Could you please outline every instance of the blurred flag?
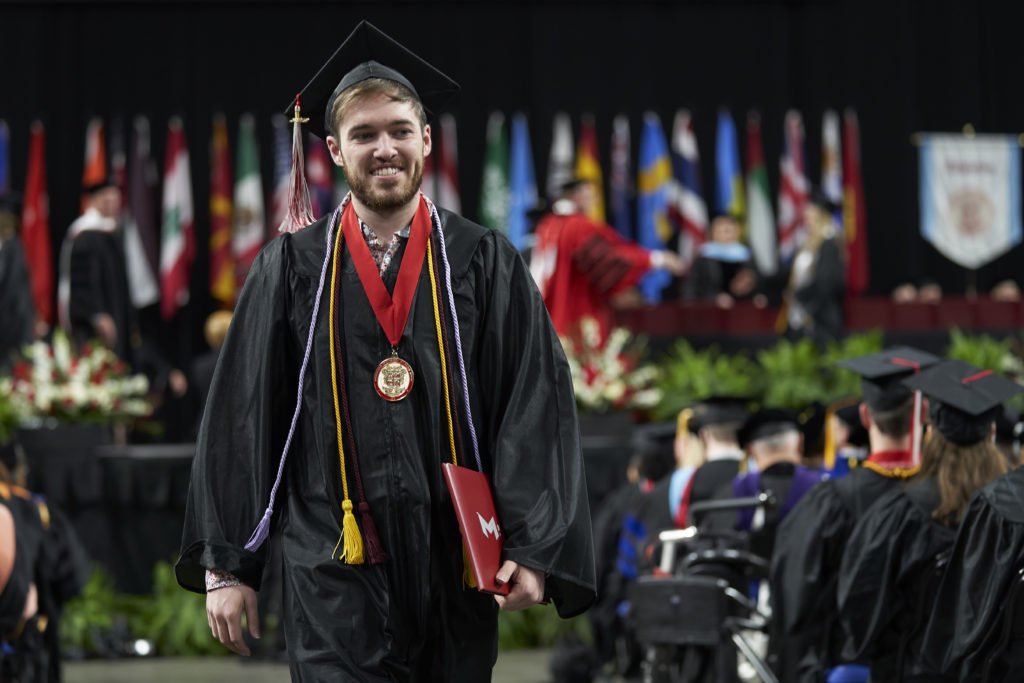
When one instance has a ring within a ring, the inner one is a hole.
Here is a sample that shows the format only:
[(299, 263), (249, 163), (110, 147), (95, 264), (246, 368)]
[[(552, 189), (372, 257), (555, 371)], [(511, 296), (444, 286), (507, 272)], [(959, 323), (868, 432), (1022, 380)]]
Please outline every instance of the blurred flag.
[(0, 196), (10, 190), (10, 172), (9, 149), (9, 130), (8, 125), (4, 120), (0, 119)]
[[(674, 231), (667, 216), (669, 184), (672, 177), (672, 169), (668, 147), (660, 122), (656, 114), (649, 112), (645, 114), (639, 154), (638, 187), (638, 243), (650, 250), (663, 250)], [(671, 275), (663, 269), (655, 269), (641, 279), (640, 288), (648, 303), (660, 302), (662, 289), (671, 282)]]
[(508, 236), (513, 245), (521, 251), (530, 246), (530, 222), (526, 213), (537, 205), (538, 198), (531, 146), (526, 115), (518, 114), (512, 118), (509, 166)]
[(623, 238), (633, 240), (633, 233), (630, 202), (630, 135), (629, 120), (627, 116), (620, 114), (613, 121), (613, 129), (611, 147), (610, 191), (609, 204), (612, 224)]
[(786, 113), (784, 125), (784, 145), (780, 160), (780, 180), (778, 213), (779, 235), (779, 250), (781, 262), (788, 266), (796, 250), (803, 242), (806, 230), (803, 213), (809, 196), (809, 183), (805, 173), (804, 152), (804, 132), (801, 114), (793, 109)]
[(262, 178), (260, 171), (259, 158), (255, 129), (255, 120), (251, 114), (244, 114), (240, 119), (239, 126), (234, 195), (234, 205), (232, 251), (235, 263), (236, 291), (240, 291), (250, 268), (263, 243), (267, 231)]
[(549, 200), (554, 201), (561, 195), (562, 186), (571, 179), (573, 172), (573, 138), (571, 120), (567, 113), (558, 112), (553, 119), (552, 140), (548, 159), (546, 192)]
[(349, 191), (349, 187), (345, 173), (342, 167), (332, 164), (333, 193), (334, 197), (333, 205), (331, 211), (340, 204)]
[(31, 287), (37, 318), (52, 326), (53, 320), (54, 275), (50, 231), (45, 156), (45, 136), (42, 122), (34, 121), (31, 128), (26, 179), (21, 219), (21, 238), (30, 275)]
[(728, 110), (722, 109), (718, 114), (716, 141), (716, 211), (734, 217), (742, 224), (745, 217), (745, 206), (743, 184), (743, 174), (736, 128), (732, 117)]
[(866, 225), (866, 208), (861, 173), (859, 130), (857, 115), (853, 110), (849, 109), (844, 112), (843, 131), (843, 144), (845, 151), (843, 158), (843, 221), (846, 251), (846, 282), (848, 296), (858, 296), (867, 291), (869, 284), (869, 264)]
[(154, 195), (157, 184), (157, 169), (150, 152), (150, 127), (147, 118), (140, 116), (134, 120), (130, 154), (127, 163), (125, 202), (123, 217), (126, 270), (132, 303), (138, 309), (157, 303), (161, 298), (156, 274), (159, 269), (159, 252)]
[(839, 116), (835, 110), (828, 110), (823, 114), (822, 127), (822, 152), (821, 175), (821, 188), (823, 193), (828, 200), (839, 207), (835, 213), (834, 219), (839, 227), (843, 225), (842, 205), (843, 200), (842, 155), (841, 149)]
[(436, 159), (435, 176), (435, 193), (434, 200), (437, 205), (455, 213), (461, 214), (461, 201), (459, 191), (457, 153), (457, 135), (455, 119), (450, 113), (440, 115), (438, 129), (441, 133), (439, 144), (434, 145), (433, 155)]
[(336, 205), (333, 201), (333, 188), (331, 168), (332, 164), (326, 144), (316, 136), (310, 133), (307, 137), (308, 141), (308, 153), (306, 159), (306, 175), (308, 183), (313, 214), (317, 219), (333, 211)]
[[(107, 167), (105, 137), (103, 123), (101, 118), (95, 117), (88, 122), (86, 133), (84, 163), (82, 182), (82, 189), (102, 182), (106, 180), (108, 176)], [(89, 196), (83, 192), (81, 200), (81, 211), (84, 212)]]
[(706, 202), (703, 195), (699, 154), (690, 111), (680, 110), (675, 115), (672, 140), (671, 164), (672, 177), (668, 185), (668, 214), (678, 233), (678, 253), (688, 268), (693, 264), (701, 246), (707, 239), (709, 220)]
[(487, 122), (486, 143), (482, 175), (482, 183), (479, 214), (479, 221), (484, 226), (508, 234), (509, 184), (509, 149), (504, 116), (501, 112), (492, 112)]
[(235, 299), (235, 274), (232, 253), (232, 178), (227, 123), (224, 114), (218, 114), (214, 117), (211, 147), (210, 196), (210, 235), (209, 239), (210, 261), (210, 291), (213, 298), (221, 303), (223, 308), (231, 308)]
[(420, 191), (433, 201), (436, 201), (436, 176), (434, 168), (435, 153), (432, 149), (432, 153), (424, 158)]
[(167, 138), (162, 207), (163, 213), (160, 271), (161, 285), (161, 312), (164, 319), (169, 321), (189, 300), (189, 285), (190, 269), (195, 253), (192, 189), (188, 149), (181, 119), (176, 117), (170, 119)]
[(774, 275), (778, 270), (778, 253), (775, 222), (771, 204), (769, 184), (764, 156), (760, 118), (756, 112), (749, 112), (747, 122), (747, 167), (746, 184), (748, 240), (758, 272), (762, 275)]
[(576, 178), (589, 180), (593, 186), (595, 194), (595, 201), (588, 215), (593, 220), (599, 222), (605, 222), (605, 207), (603, 177), (600, 165), (595, 121), (592, 115), (584, 114), (582, 121), (581, 130), (577, 148), (575, 174)]
[(127, 192), (127, 154), (124, 121), (120, 118), (114, 118), (111, 123), (109, 141), (110, 167), (110, 178), (114, 181), (124, 198)]
[(271, 200), (270, 220), (265, 240), (269, 241), (278, 235), (278, 227), (284, 223), (287, 217), (289, 205), (289, 185), (292, 157), (292, 141), (287, 119), (283, 114), (277, 114), (272, 117), (273, 143), (273, 190)]

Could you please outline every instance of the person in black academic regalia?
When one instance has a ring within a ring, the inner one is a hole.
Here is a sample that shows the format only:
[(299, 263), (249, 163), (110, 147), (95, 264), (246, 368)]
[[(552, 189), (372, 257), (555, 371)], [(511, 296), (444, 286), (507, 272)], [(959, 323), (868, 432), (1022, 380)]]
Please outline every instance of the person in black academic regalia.
[(758, 280), (750, 249), (740, 241), (741, 229), (737, 218), (728, 214), (721, 214), (712, 219), (709, 232), (710, 240), (702, 245), (684, 284), (684, 297), (689, 299), (714, 301), (720, 308), (731, 308), (735, 301), (753, 298), (758, 292)]
[[(899, 347), (843, 361), (838, 364), (861, 375), (862, 401), (858, 407), (859, 418), (867, 428), (871, 452), (867, 459), (845, 476), (827, 480), (812, 489), (796, 506), (778, 528), (772, 557), (771, 584), (772, 612), (778, 629), (788, 642), (800, 644), (783, 652), (780, 668), (786, 678), (803, 683), (822, 683), (844, 660), (841, 655), (843, 635), (838, 623), (835, 588), (845, 543), (856, 523), (879, 497), (898, 486), (918, 471), (912, 452), (914, 394), (901, 382), (904, 378), (939, 361), (935, 356), (912, 348)], [(848, 666), (835, 675), (853, 675)]]
[[(212, 632), (236, 652), (249, 653), (242, 636), (242, 612), (254, 632), (267, 537), (274, 534), (282, 552), (283, 618), (291, 675), (294, 681), (488, 681), (496, 659), (498, 609), (522, 609), (549, 599), (562, 617), (580, 614), (595, 600), (593, 542), (570, 369), (536, 286), (519, 253), (504, 236), (437, 207), (420, 193), (423, 163), (432, 143), (426, 114), (437, 112), (457, 86), (450, 79), (366, 22), (361, 23), (299, 95), (311, 131), (325, 138), (335, 163), (344, 168), (352, 191), (333, 214), (273, 240), (260, 252), (244, 285), (212, 382), (197, 445), (177, 576), (182, 587), (206, 594)], [(511, 588), (506, 597), (476, 591), (441, 465), (455, 461), (489, 476), (504, 546), (495, 581)]]
[[(1001, 645), (1005, 619), (1024, 619), (1024, 588), (1022, 576), (1024, 563), (1024, 467), (1017, 467), (980, 490), (971, 500), (960, 526), (946, 570), (935, 596), (934, 608), (923, 636), (923, 658), (935, 669), (966, 683), (979, 683), (987, 665), (991, 668), (990, 683), (1012, 683), (1024, 680), (1024, 646), (1018, 633), (1016, 640)], [(1016, 601), (1007, 602), (1015, 590)]]
[(920, 390), (931, 399), (929, 437), (923, 448), (920, 474), (909, 486), (892, 491), (880, 498), (853, 529), (843, 556), (837, 587), (839, 615), (854, 657), (870, 661), (872, 681), (953, 681), (928, 667), (921, 654), (922, 631), (935, 601), (935, 585), (944, 557), (948, 555), (969, 500), (976, 491), (1008, 470), (1005, 459), (994, 445), (994, 420), (1002, 402), (1024, 389), (1008, 379), (959, 360), (947, 360), (903, 381), (911, 388)]

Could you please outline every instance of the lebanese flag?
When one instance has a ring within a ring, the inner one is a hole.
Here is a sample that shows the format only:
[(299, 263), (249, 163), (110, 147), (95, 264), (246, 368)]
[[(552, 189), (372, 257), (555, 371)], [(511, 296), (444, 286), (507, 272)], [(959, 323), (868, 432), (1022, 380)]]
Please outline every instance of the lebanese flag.
[[(82, 179), (82, 190), (90, 186), (104, 181), (107, 177), (107, 171), (105, 137), (102, 118), (96, 117), (88, 121), (86, 133), (84, 163)], [(89, 198), (84, 192), (81, 199), (81, 211), (84, 212)]]
[(212, 297), (220, 302), (226, 308), (230, 308), (235, 299), (235, 274), (232, 253), (232, 197), (233, 187), (227, 125), (226, 119), (222, 113), (214, 117), (211, 148), (210, 221), (209, 249), (210, 253), (210, 288)]
[(784, 125), (784, 147), (780, 160), (780, 183), (778, 212), (779, 236), (779, 250), (782, 263), (788, 265), (797, 249), (804, 239), (806, 231), (803, 214), (809, 195), (809, 183), (807, 178), (804, 157), (804, 129), (800, 113), (791, 109), (786, 115)]
[(195, 253), (194, 218), (189, 158), (182, 122), (178, 116), (170, 119), (166, 149), (166, 155), (162, 205), (163, 211), (160, 270), (161, 284), (161, 314), (165, 320), (170, 320), (189, 300), (189, 283), (190, 269)]
[(851, 109), (844, 111), (843, 134), (843, 145), (845, 152), (843, 159), (843, 221), (846, 251), (846, 283), (848, 296), (858, 296), (867, 290), (869, 285), (869, 266), (866, 227), (866, 208), (861, 173), (859, 133), (858, 119), (855, 112)]
[(32, 124), (24, 199), (21, 218), (21, 237), (30, 274), (31, 287), (37, 320), (45, 321), (50, 326), (53, 322), (54, 276), (50, 233), (45, 156), (45, 136), (43, 123), (36, 121)]
[(453, 115), (445, 113), (439, 118), (439, 126), (441, 134), (435, 171), (435, 179), (436, 205), (458, 214), (461, 214), (461, 201), (459, 192), (457, 154), (457, 142), (456, 123)]

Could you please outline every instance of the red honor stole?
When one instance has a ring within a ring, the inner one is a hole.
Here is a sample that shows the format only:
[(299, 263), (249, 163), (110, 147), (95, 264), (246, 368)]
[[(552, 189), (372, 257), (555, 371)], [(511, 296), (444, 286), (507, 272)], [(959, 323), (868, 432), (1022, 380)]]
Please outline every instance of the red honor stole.
[(864, 463), (863, 466), (881, 475), (892, 478), (907, 478), (918, 473), (920, 466), (914, 463), (911, 451), (893, 450), (895, 451), (883, 451), (872, 453)]
[(392, 355), (379, 364), (374, 377), (375, 388), (381, 397), (390, 401), (402, 400), (412, 389), (413, 372), (408, 363), (398, 357), (397, 349), (408, 318), (415, 292), (425, 259), (427, 242), (432, 227), (429, 211), (422, 195), (412, 221), (409, 239), (401, 262), (393, 296), (389, 294), (360, 229), (353, 206), (343, 213), (341, 227), (362, 287), (367, 296), (376, 318), (392, 346)]

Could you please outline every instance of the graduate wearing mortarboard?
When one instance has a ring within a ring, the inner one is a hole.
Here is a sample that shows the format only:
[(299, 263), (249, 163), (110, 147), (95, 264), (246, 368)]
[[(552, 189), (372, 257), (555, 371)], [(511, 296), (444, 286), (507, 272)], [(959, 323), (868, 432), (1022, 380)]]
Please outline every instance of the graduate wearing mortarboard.
[(991, 682), (1008, 683), (1024, 680), (1024, 649), (1018, 628), (1015, 637), (1004, 631), (1006, 619), (1015, 618), (1019, 622), (1024, 598), (1024, 468), (1018, 466), (981, 489), (971, 500), (959, 529), (946, 571), (935, 595), (934, 607), (923, 636), (922, 650), (925, 661), (937, 671), (970, 683), (981, 681), (987, 667), (991, 668)]
[[(517, 252), (504, 236), (445, 211), (420, 194), (421, 169), (431, 141), (425, 112), (436, 113), (456, 84), (374, 27), (363, 21), (300, 94), (302, 112), (344, 171), (353, 191), (331, 215), (274, 240), (259, 253), (243, 289), (215, 372), (199, 437), (177, 576), (183, 587), (207, 594), (213, 634), (239, 652), (249, 652), (240, 634), (243, 608), (252, 632), (268, 534), (275, 534), (283, 555), (283, 620), (292, 678), (297, 681), (489, 681), (497, 650), (497, 610), (522, 608), (549, 598), (563, 617), (581, 613), (595, 598), (593, 547), (570, 371), (536, 286)], [(463, 543), (440, 465), (453, 461), (489, 475), (504, 546), (497, 581), (511, 585), (511, 594), (497, 597), (473, 589), (476, 579), (464, 560)]]
[(928, 439), (922, 449), (921, 471), (910, 485), (896, 489), (878, 499), (853, 530), (843, 556), (837, 588), (839, 614), (853, 657), (870, 661), (872, 681), (948, 681), (922, 661), (921, 635), (935, 600), (935, 586), (942, 559), (951, 550), (957, 530), (972, 494), (1007, 471), (1006, 461), (993, 443), (995, 418), (1002, 402), (1024, 389), (1009, 379), (958, 360), (947, 360), (904, 380), (905, 385), (930, 397)]
[(837, 363), (861, 376), (862, 399), (857, 410), (858, 418), (867, 429), (871, 455), (845, 476), (827, 480), (812, 489), (778, 527), (772, 559), (771, 588), (773, 616), (782, 635), (801, 645), (784, 651), (783, 665), (787, 678), (805, 683), (825, 681), (829, 671), (845, 662), (840, 653), (844, 637), (838, 623), (835, 588), (845, 543), (857, 522), (877, 499), (914, 475), (919, 469), (913, 453), (914, 434), (918, 432), (922, 411), (913, 391), (902, 380), (939, 361), (938, 357), (909, 347), (896, 347)]

